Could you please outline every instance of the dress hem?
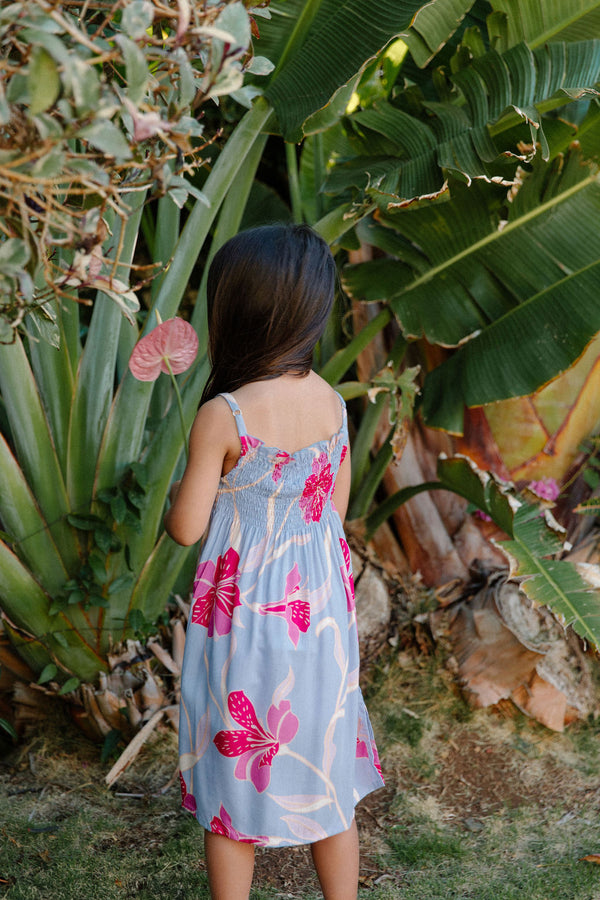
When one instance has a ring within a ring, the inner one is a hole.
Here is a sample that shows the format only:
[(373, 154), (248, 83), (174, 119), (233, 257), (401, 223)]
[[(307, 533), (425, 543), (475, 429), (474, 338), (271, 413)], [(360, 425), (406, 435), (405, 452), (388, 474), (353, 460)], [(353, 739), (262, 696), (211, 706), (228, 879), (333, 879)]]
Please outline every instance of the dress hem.
[[(209, 834), (216, 833), (235, 841), (239, 843), (248, 843), (258, 847), (273, 849), (297, 846), (308, 846), (318, 841), (313, 840), (308, 840), (292, 839), (275, 843), (265, 842), (255, 838), (251, 835), (244, 835), (238, 838), (218, 832), (212, 832), (211, 828), (200, 821), (195, 811), (191, 810), (182, 803), (181, 808), (193, 815), (200, 827)], [(346, 829), (342, 828), (327, 833), (323, 838), (317, 840), (323, 840), (345, 832), (350, 828), (354, 817), (354, 813), (359, 803), (369, 794), (386, 786), (382, 777), (380, 782), (381, 783), (365, 789), (354, 803), (352, 820)]]

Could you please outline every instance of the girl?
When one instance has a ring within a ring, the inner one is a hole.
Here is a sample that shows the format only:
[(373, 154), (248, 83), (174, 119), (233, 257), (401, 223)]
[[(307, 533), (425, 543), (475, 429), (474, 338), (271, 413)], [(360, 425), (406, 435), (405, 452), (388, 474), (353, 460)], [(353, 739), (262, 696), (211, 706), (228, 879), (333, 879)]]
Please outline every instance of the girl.
[(221, 248), (211, 265), (208, 281), (209, 354), (212, 368), (191, 433), (189, 461), (181, 482), (174, 485), (164, 527), (182, 545), (192, 545), (208, 530), (197, 569), (183, 665), (180, 722), (180, 761), (183, 804), (205, 829), (205, 850), (212, 900), (246, 900), (250, 894), (255, 845), (279, 846), (309, 843), (325, 900), (356, 900), (358, 877), (358, 841), (353, 809), (362, 796), (383, 784), (371, 728), (358, 683), (359, 660), (350, 555), (342, 527), (351, 476), (344, 400), (311, 370), (313, 352), (332, 307), (336, 272), (328, 245), (307, 226), (267, 226), (240, 233)]

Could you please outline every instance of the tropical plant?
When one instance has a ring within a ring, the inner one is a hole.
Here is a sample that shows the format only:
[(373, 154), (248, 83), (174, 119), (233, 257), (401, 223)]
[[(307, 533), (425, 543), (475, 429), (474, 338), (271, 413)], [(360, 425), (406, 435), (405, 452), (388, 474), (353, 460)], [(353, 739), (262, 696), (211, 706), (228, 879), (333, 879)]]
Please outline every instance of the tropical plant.
[[(29, 221), (17, 238), (31, 248), (26, 265), (52, 320), (52, 343), (38, 340), (32, 330), (32, 315), (23, 320), (25, 334), (0, 347), (0, 393), (5, 404), (0, 469), (5, 487), (0, 498), (0, 602), (4, 626), (13, 644), (43, 682), (55, 683), (62, 693), (75, 691), (79, 682), (94, 681), (99, 671), (106, 671), (108, 650), (140, 631), (146, 630), (163, 612), (179, 574), (192, 556), (167, 537), (161, 524), (168, 488), (181, 460), (181, 442), (175, 438), (179, 412), (166, 383), (139, 382), (126, 365), (138, 337), (156, 324), (156, 313), (166, 320), (175, 316), (202, 248), (205, 259), (237, 229), (266, 139), (265, 125), (276, 116), (296, 132), (310, 115), (411, 19), (420, 4), (415, 0), (379, 0), (369, 9), (373, 28), (363, 29), (363, 4), (358, 2), (274, 2), (269, 11), (259, 7), (261, 52), (276, 64), (261, 98), (258, 83), (239, 94), (239, 75), (250, 34), (250, 21), (242, 3), (216, 4), (217, 18), (189, 29), (202, 44), (200, 55), (185, 64), (182, 16), (200, 16), (207, 5), (180, 3), (170, 22), (163, 19), (164, 9), (149, 31), (151, 3), (130, 2), (122, 13), (112, 10), (96, 19), (95, 11), (81, 22), (65, 9), (57, 22), (56, 10), (40, 0), (32, 5), (18, 5), (19, 51), (40, 55), (55, 81), (70, 70), (62, 56), (57, 67), (53, 49), (56, 35), (94, 29), (93, 52), (88, 40), (75, 44), (68, 62), (91, 82), (105, 84), (100, 76), (105, 53), (138, 113), (152, 115), (162, 64), (169, 48), (180, 61), (179, 76), (167, 69), (163, 90), (167, 110), (179, 101), (187, 109), (199, 99), (234, 88), (237, 98), (251, 105), (213, 162), (201, 190), (176, 175), (169, 177), (168, 189), (149, 211), (144, 211), (146, 179), (140, 156), (155, 145), (141, 143), (120, 155), (142, 166), (141, 182), (127, 183), (130, 169), (121, 167), (114, 145), (97, 148), (112, 155), (105, 168), (115, 175), (119, 196), (100, 204), (104, 225), (93, 233), (103, 244), (91, 242), (115, 280), (127, 284), (142, 224), (152, 267), (162, 266), (150, 289), (150, 308), (141, 330), (122, 319), (121, 309), (103, 283), (89, 314), (60, 293), (48, 301), (44, 278), (44, 228)], [(20, 112), (38, 141), (40, 115), (63, 123), (77, 103), (73, 79), (31, 108), (31, 97), (24, 93), (8, 93), (8, 111), (20, 100)], [(179, 381), (184, 421), (189, 429), (206, 375), (203, 282), (191, 318), (200, 338), (200, 352), (192, 368)], [(354, 220), (338, 210), (319, 227), (332, 240), (349, 229)], [(47, 230), (58, 246), (52, 265), (72, 273), (75, 257)], [(289, 95), (289, 86), (307, 73), (315, 78), (310, 95)], [(144, 17), (145, 27), (125, 36), (123, 30), (134, 13)], [(101, 159), (91, 141), (83, 145), (85, 157), (91, 144), (97, 181), (102, 182)], [(125, 115), (106, 132), (115, 139), (129, 124)], [(221, 64), (232, 52), (230, 80)], [(51, 172), (47, 182), (61, 193), (61, 183)], [(34, 77), (11, 70), (11, 80), (26, 77), (30, 86)], [(31, 11), (37, 23), (30, 34), (27, 16)], [(68, 238), (83, 219), (69, 207), (76, 221)], [(49, 17), (46, 28), (39, 27), (42, 12)], [(12, 158), (13, 170), (22, 165), (18, 155)], [(210, 88), (218, 72), (220, 91)], [(180, 214), (187, 193), (185, 225)], [(187, 106), (180, 100), (185, 81)], [(118, 52), (124, 52), (124, 66), (118, 65)], [(93, 287), (94, 281), (86, 275), (82, 282)]]
[[(309, 200), (303, 206), (309, 218), (319, 206), (331, 215), (341, 200), (363, 214), (353, 231), (355, 247), (369, 252), (343, 269), (343, 286), (356, 303), (370, 302), (372, 312), (367, 326), (325, 364), (322, 372), (349, 397), (369, 393), (373, 401), (358, 426), (350, 517), (367, 518), (367, 535), (422, 487), (396, 491), (378, 511), (371, 506), (390, 463), (401, 454), (416, 392), (421, 421), (436, 428), (461, 435), (465, 408), (532, 393), (570, 367), (600, 329), (595, 288), (600, 257), (590, 237), (600, 201), (598, 171), (600, 108), (596, 99), (600, 71), (600, 43), (585, 28), (597, 15), (595, 2), (582, 6), (556, 0), (549, 19), (547, 7), (536, 0), (520, 4), (450, 1), (421, 9), (409, 30), (362, 77), (343, 115), (306, 142), (299, 172)], [(546, 580), (545, 600), (563, 616), (568, 579), (572, 578), (572, 602), (588, 623), (574, 621), (580, 633), (598, 643), (598, 595), (565, 563), (560, 589), (550, 590), (552, 578)], [(355, 360), (374, 339), (382, 341), (383, 360), (359, 383), (342, 381)], [(381, 440), (385, 391), (393, 398), (390, 439)], [(537, 539), (530, 547), (532, 571), (544, 569), (542, 545)], [(323, 189), (318, 204), (312, 197), (315, 183)], [(533, 581), (524, 583), (539, 598)]]

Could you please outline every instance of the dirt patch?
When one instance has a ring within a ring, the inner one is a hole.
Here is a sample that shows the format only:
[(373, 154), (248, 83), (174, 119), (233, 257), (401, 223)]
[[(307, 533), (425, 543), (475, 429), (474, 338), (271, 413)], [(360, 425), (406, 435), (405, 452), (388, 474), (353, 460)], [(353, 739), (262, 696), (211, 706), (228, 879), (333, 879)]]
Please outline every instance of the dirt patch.
[(489, 815), (506, 808), (513, 809), (525, 805), (536, 805), (540, 799), (539, 784), (528, 784), (523, 777), (515, 751), (506, 746), (492, 746), (476, 733), (462, 735), (458, 744), (455, 739), (450, 739), (447, 750), (443, 751), (438, 777), (431, 793), (458, 818), (464, 819)]

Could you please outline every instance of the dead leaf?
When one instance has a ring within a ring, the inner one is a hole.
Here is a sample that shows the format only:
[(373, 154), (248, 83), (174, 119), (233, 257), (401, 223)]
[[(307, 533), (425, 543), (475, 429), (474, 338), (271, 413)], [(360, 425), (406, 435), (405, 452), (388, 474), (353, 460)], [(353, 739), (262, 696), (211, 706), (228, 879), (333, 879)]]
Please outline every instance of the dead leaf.
[(600, 865), (600, 853), (596, 853), (594, 854), (590, 854), (580, 858), (580, 861), (586, 861)]

